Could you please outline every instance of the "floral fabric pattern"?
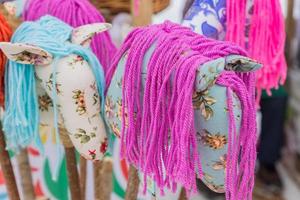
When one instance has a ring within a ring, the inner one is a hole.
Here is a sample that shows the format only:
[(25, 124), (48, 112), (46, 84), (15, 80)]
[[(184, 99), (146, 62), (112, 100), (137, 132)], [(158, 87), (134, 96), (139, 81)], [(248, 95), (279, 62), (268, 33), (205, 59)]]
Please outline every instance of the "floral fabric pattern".
[(212, 105), (216, 103), (217, 100), (212, 97), (208, 95), (208, 90), (206, 90), (202, 92), (194, 92), (193, 99), (193, 106), (195, 110), (201, 110), (201, 113), (206, 120), (208, 120), (212, 117), (214, 113), (211, 107)]
[(18, 63), (36, 65), (46, 65), (50, 64), (53, 60), (53, 56), (39, 47), (33, 45), (29, 45), (21, 43), (17, 44), (12, 48), (9, 43), (5, 44), (2, 44), (2, 50), (8, 52), (6, 55), (9, 59), (18, 62)]
[[(57, 63), (57, 72), (55, 73), (56, 85), (55, 85), (57, 96), (57, 104), (59, 115), (59, 124), (64, 125), (68, 132), (71, 140), (79, 153), (88, 160), (101, 160), (106, 152), (108, 146), (106, 132), (104, 127), (104, 123), (100, 115), (100, 104), (99, 95), (95, 83), (95, 78), (87, 62), (76, 55), (71, 55), (61, 59)], [(40, 115), (41, 124), (45, 126), (53, 126), (53, 102), (52, 102), (54, 74), (52, 72), (52, 65), (46, 66), (36, 66), (36, 77), (38, 88)]]
[(216, 170), (225, 170), (226, 168), (226, 154), (222, 156), (221, 156), (217, 162), (216, 160), (212, 166), (213, 169)]
[(24, 51), (15, 55), (13, 56), (15, 56), (15, 60), (19, 62), (24, 62), (30, 64), (40, 64), (41, 62), (41, 57), (39, 55), (33, 54), (27, 51)]
[(225, 135), (221, 135), (220, 133), (213, 134), (208, 131), (204, 129), (202, 133), (197, 133), (199, 139), (202, 144), (207, 146), (215, 150), (224, 148), (227, 143), (227, 139)]
[[(200, 109), (196, 109), (194, 113), (195, 121), (195, 127), (197, 131), (198, 145), (198, 150), (201, 156), (202, 168), (206, 175), (202, 180), (209, 188), (216, 192), (224, 192), (225, 171), (226, 167), (226, 159), (228, 139), (228, 114), (227, 103), (226, 88), (219, 86), (217, 84), (208, 89), (207, 95), (212, 98), (217, 100), (210, 107), (214, 114), (208, 120), (202, 113)], [(239, 132), (239, 130), (241, 119), (241, 109), (239, 99), (234, 97), (237, 95), (233, 95), (233, 110), (236, 121), (235, 121), (237, 132)], [(206, 97), (204, 95), (202, 98)]]
[[(52, 91), (54, 86), (53, 83), (53, 74), (52, 72), (49, 76), (48, 81), (47, 79), (46, 85), (49, 91)], [(55, 85), (55, 87), (57, 94), (60, 94), (61, 92), (61, 88), (60, 90), (61, 85), (62, 84), (57, 82)], [(56, 73), (56, 77), (58, 74), (59, 73)]]
[(52, 108), (53, 106), (53, 104), (51, 98), (46, 94), (42, 94), (44, 95), (39, 95), (38, 97), (39, 105), (39, 109), (41, 112), (45, 111), (49, 111), (51, 106)]
[(84, 144), (89, 142), (92, 138), (96, 137), (95, 131), (97, 131), (97, 127), (95, 127), (94, 130), (94, 132), (90, 132), (89, 134), (86, 130), (80, 128), (78, 129), (76, 134), (74, 134), (74, 136), (76, 139), (80, 139), (80, 143)]
[(73, 91), (74, 95), (73, 96), (74, 101), (75, 99), (75, 103), (77, 106), (76, 112), (80, 115), (82, 115), (86, 113), (86, 108), (84, 92), (80, 90), (77, 89)]
[(219, 40), (224, 40), (225, 38), (226, 26), (225, 28), (226, 16), (225, 8), (226, 4), (226, 0), (195, 0), (193, 4), (189, 10), (184, 18), (183, 25), (190, 27), (196, 32), (205, 36)]
[[(224, 41), (226, 36), (226, 0), (194, 0), (193, 4), (184, 17), (182, 25), (189, 27), (195, 32), (206, 36), (215, 39)], [(253, 0), (247, 0), (247, 6), (245, 27), (246, 45), (247, 46), (250, 28), (251, 26), (251, 16), (253, 12)]]

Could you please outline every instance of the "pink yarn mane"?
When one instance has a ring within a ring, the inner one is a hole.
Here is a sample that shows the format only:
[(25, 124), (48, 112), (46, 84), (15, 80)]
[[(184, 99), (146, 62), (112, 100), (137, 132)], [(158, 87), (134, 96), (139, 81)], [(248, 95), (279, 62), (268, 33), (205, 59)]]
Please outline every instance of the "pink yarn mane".
[[(105, 20), (98, 10), (87, 0), (28, 0), (26, 4), (25, 9), (23, 15), (24, 20), (29, 21), (34, 21), (47, 14), (54, 16), (60, 19), (71, 26), (76, 27), (87, 24), (100, 22), (104, 22)], [(106, 72), (110, 65), (113, 57), (117, 50), (111, 39), (111, 38), (108, 32), (104, 32), (94, 37), (91, 46), (94, 53), (95, 53), (103, 67), (104, 71)]]
[[(108, 86), (122, 56), (126, 55), (127, 59), (123, 78), (121, 154), (130, 162), (143, 172), (145, 176), (153, 178), (162, 192), (164, 187), (175, 189), (176, 183), (180, 183), (190, 192), (196, 192), (196, 178), (195, 171), (202, 175), (200, 160), (197, 149), (197, 143), (194, 123), (194, 112), (192, 102), (192, 96), (194, 91), (195, 79), (198, 67), (205, 62), (232, 54), (241, 55), (246, 55), (245, 51), (231, 43), (216, 41), (194, 33), (189, 29), (167, 21), (163, 24), (150, 26), (136, 29), (130, 33), (117, 55), (109, 71), (106, 75)], [(228, 200), (245, 199), (250, 199), (252, 194), (254, 171), (256, 156), (256, 135), (254, 89), (254, 73), (238, 74), (234, 72), (225, 71), (217, 80), (217, 84), (227, 87), (229, 114), (229, 138), (226, 174), (226, 196)], [(242, 103), (242, 122), (240, 133), (236, 133), (234, 114), (231, 96), (232, 92), (236, 93)], [(143, 95), (141, 95), (142, 83), (141, 73), (144, 57), (147, 51), (152, 45), (156, 45), (147, 67), (147, 75)]]
[[(278, 88), (278, 84), (284, 84), (286, 77), (287, 67), (284, 55), (285, 36), (284, 17), (283, 17), (279, 0), (253, 0), (253, 14), (251, 18), (251, 25), (249, 33), (249, 42), (247, 47), (250, 57), (257, 60), (263, 64), (263, 66), (257, 73), (257, 80), (256, 85), (259, 97), (262, 89), (266, 89), (269, 94), (272, 88)], [(247, 0), (241, 0), (237, 1), (233, 0), (227, 0), (226, 4), (227, 22), (227, 32), (226, 39), (239, 45), (245, 47), (245, 34), (246, 26), (245, 28), (246, 16), (246, 6)]]

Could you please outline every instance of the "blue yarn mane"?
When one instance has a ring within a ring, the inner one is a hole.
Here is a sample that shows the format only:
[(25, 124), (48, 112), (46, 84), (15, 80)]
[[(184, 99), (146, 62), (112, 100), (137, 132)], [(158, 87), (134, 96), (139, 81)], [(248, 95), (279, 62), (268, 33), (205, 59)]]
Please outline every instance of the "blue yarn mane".
[[(35, 71), (35, 66), (22, 64), (10, 60), (7, 65), (5, 77), (6, 92), (5, 93), (6, 97), (5, 104), (6, 109), (3, 120), (3, 129), (5, 132), (7, 143), (7, 149), (14, 151), (16, 151), (29, 145), (33, 140), (41, 151), (43, 150), (39, 135), (39, 108), (36, 88)], [(54, 57), (53, 72), (57, 71), (56, 61), (71, 54), (81, 55), (89, 64), (95, 77), (98, 91), (100, 96), (102, 110), (104, 110), (104, 97), (105, 81), (103, 69), (97, 58), (90, 49), (82, 46), (70, 43), (70, 40), (73, 28), (60, 20), (54, 17), (46, 15), (35, 22), (25, 22), (17, 29), (12, 38), (11, 43), (24, 43), (37, 46), (51, 53)], [(56, 90), (54, 90), (53, 99), (56, 131), (58, 134), (58, 129), (56, 109)], [(55, 77), (53, 83), (55, 86)]]

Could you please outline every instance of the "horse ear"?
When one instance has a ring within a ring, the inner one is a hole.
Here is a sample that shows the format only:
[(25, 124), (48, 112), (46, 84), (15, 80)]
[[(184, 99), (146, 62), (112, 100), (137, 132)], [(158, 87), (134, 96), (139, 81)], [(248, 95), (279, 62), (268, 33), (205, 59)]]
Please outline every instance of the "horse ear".
[(247, 57), (242, 56), (238, 55), (230, 55), (230, 56), (219, 58), (205, 63), (198, 68), (197, 73), (195, 85), (196, 89), (196, 91), (200, 92), (205, 90), (215, 84), (215, 82), (218, 76), (225, 70), (229, 71), (242, 72), (249, 72), (257, 70), (261, 68), (262, 66), (263, 65), (254, 60)]
[(217, 78), (221, 73), (223, 71), (224, 71), (225, 62), (225, 58), (223, 57), (205, 63), (203, 64), (198, 68), (196, 77), (195, 86), (196, 91), (200, 92), (205, 90), (215, 84), (215, 82)]
[(0, 42), (0, 48), (7, 57), (7, 58), (11, 60), (22, 64), (43, 65), (47, 65), (51, 63), (53, 59), (53, 57), (50, 53), (43, 49), (39, 47), (32, 45), (20, 43)]
[(244, 72), (248, 72), (255, 71), (261, 68), (262, 66), (263, 65), (254, 60), (247, 57), (242, 56), (238, 55), (230, 55), (225, 58), (225, 70), (229, 71)]
[(107, 23), (93, 23), (95, 24), (90, 24), (81, 26), (74, 29), (72, 35), (71, 42), (74, 44), (76, 44), (84, 46), (89, 46), (94, 35), (105, 31), (111, 28), (112, 26), (111, 24)]

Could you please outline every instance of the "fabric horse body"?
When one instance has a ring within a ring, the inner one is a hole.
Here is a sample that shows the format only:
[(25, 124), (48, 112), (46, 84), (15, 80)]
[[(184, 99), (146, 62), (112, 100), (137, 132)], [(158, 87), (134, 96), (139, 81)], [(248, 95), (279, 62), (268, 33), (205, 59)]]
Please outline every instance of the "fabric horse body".
[[(15, 150), (26, 145), (30, 144), (32, 140), (38, 141), (39, 123), (43, 126), (51, 126), (59, 128), (62, 131), (66, 129), (71, 140), (75, 147), (81, 155), (90, 160), (98, 160), (102, 159), (107, 147), (107, 142), (106, 133), (101, 115), (101, 91), (104, 86), (99, 85), (99, 77), (101, 67), (94, 55), (88, 47), (92, 36), (109, 28), (109, 24), (95, 24), (83, 26), (73, 30), (55, 18), (47, 16), (42, 18), (37, 22), (24, 23), (16, 32), (11, 43), (1, 43), (0, 47), (9, 59), (10, 59), (6, 75), (7, 87), (6, 113), (4, 117), (4, 127), (8, 144), (8, 148)], [(65, 52), (61, 56), (50, 51), (56, 48), (53, 45), (48, 52), (45, 48), (45, 43), (27, 40), (25, 36), (21, 39), (16, 36), (25, 27), (34, 29), (30, 34), (34, 34), (40, 29), (46, 29), (46, 34), (54, 33), (58, 35), (51, 35), (52, 39), (62, 40), (64, 46), (68, 46), (70, 53)], [(15, 104), (22, 105), (26, 108), (29, 104), (33, 103), (32, 108), (34, 110), (31, 114), (20, 112), (16, 113), (13, 109), (13, 91), (17, 90), (19, 94), (22, 93), (22, 88), (15, 88), (12, 92), (13, 83), (16, 67), (23, 67), (23, 87), (26, 87), (28, 91), (23, 96), (35, 94), (37, 95), (27, 102), (20, 102), (17, 97)], [(55, 25), (65, 27), (69, 34), (65, 33), (65, 41), (59, 37), (58, 30), (47, 30), (47, 25), (53, 23), (58, 23)], [(17, 120), (23, 115), (21, 123)], [(36, 25), (38, 29), (34, 31)]]
[[(242, 112), (244, 112), (240, 97), (234, 92), (228, 94), (228, 87), (219, 80), (223, 73), (234, 71), (242, 73), (256, 70), (261, 66), (253, 61), (245, 57), (245, 54), (236, 52), (218, 57), (199, 64), (197, 68), (192, 98), (190, 100), (193, 104), (194, 132), (197, 145), (197, 151), (200, 156), (202, 170), (199, 172), (197, 167), (194, 169), (200, 179), (201, 178), (208, 187), (217, 192), (229, 191), (225, 186), (225, 176), (227, 161), (232, 168), (232, 161), (228, 161), (228, 151), (231, 151), (238, 146), (232, 148), (233, 140), (237, 142), (235, 136), (230, 135), (230, 130), (237, 134), (241, 132), (240, 128), (243, 120)], [(128, 61), (133, 52), (130, 47), (136, 45), (132, 38), (139, 35), (139, 31), (143, 32), (143, 30), (136, 30), (136, 32), (131, 34), (126, 41), (120, 51), (115, 63), (115, 70), (108, 74), (107, 79), (110, 84), (107, 90), (105, 111), (106, 113), (106, 120), (112, 132), (117, 136), (122, 138), (125, 157), (139, 169), (154, 179), (159, 188), (163, 188), (165, 186), (154, 170), (147, 169), (148, 158), (143, 154), (144, 148), (151, 148), (152, 142), (159, 150), (161, 142), (167, 139), (162, 136), (157, 136), (157, 139), (149, 143), (140, 142), (156, 136), (160, 133), (148, 131), (151, 136), (145, 136), (142, 129), (135, 130), (134, 138), (127, 136), (130, 125), (129, 113), (126, 106), (122, 105), (127, 91), (124, 87), (124, 78), (130, 76), (126, 70), (129, 70), (129, 66), (134, 67), (127, 62), (135, 62), (137, 68), (141, 68), (140, 75), (141, 87), (136, 79), (136, 87), (140, 88), (140, 99), (135, 97), (132, 101), (138, 101), (145, 102), (140, 106), (150, 106), (152, 110), (155, 109), (146, 103), (152, 100), (145, 93), (145, 88), (151, 79), (152, 73), (149, 69), (149, 63), (154, 62), (153, 58), (156, 54), (159, 35), (154, 39), (150, 48), (142, 45), (138, 47), (146, 51), (141, 58), (135, 56)], [(165, 27), (171, 26), (171, 28), (158, 28), (157, 33), (162, 30), (161, 35), (170, 33), (170, 37), (174, 37), (174, 45), (176, 45), (176, 39), (180, 40), (173, 35), (172, 31), (184, 34), (193, 34), (186, 29), (171, 25), (166, 22)], [(164, 155), (160, 155), (160, 152), (152, 153), (159, 155), (150, 168), (157, 165), (164, 169), (161, 172), (166, 174), (170, 173), (168, 163), (164, 158), (169, 153), (167, 149)], [(133, 119), (138, 119), (139, 111), (142, 122), (146, 117), (144, 107), (136, 107), (134, 112)], [(168, 147), (163, 147), (170, 150), (176, 139), (172, 136), (172, 125), (169, 129), (169, 133), (164, 136), (168, 138)], [(186, 182), (175, 178), (176, 182), (177, 181), (185, 186)], [(175, 180), (170, 177), (166, 177), (161, 174), (164, 180)], [(234, 123), (229, 123), (231, 119), (229, 115), (233, 115)], [(181, 55), (188, 54), (189, 50), (184, 50)], [(183, 162), (189, 162), (189, 156), (187, 156)], [(162, 80), (161, 85), (167, 78), (161, 76)], [(175, 78), (175, 71), (169, 76)], [(160, 91), (159, 86), (153, 86), (153, 88), (158, 87), (156, 91)], [(230, 153), (230, 160), (235, 156)], [(136, 162), (135, 154), (140, 159)], [(165, 51), (160, 54), (167, 54), (168, 50)], [(143, 127), (138, 121), (135, 123)], [(231, 143), (230, 150), (228, 150), (229, 143)], [(151, 124), (158, 123), (154, 120)], [(142, 62), (136, 60), (142, 58)], [(161, 66), (162, 70), (166, 66)], [(152, 30), (149, 26), (148, 31)], [(178, 164), (173, 163), (175, 167)], [(203, 44), (199, 43), (199, 47)], [(161, 115), (165, 115), (162, 111)], [(126, 133), (125, 137), (122, 133)], [(171, 59), (167, 57), (164, 59)]]

